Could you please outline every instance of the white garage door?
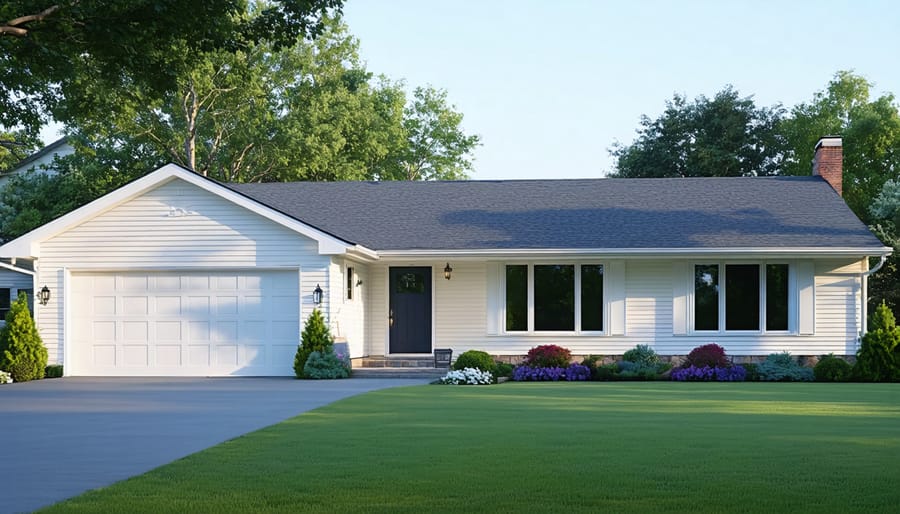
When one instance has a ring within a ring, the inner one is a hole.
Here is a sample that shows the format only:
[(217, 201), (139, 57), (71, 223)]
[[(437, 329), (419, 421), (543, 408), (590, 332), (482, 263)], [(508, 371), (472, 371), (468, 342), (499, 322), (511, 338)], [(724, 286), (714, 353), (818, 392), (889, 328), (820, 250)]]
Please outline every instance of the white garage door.
[(68, 306), (71, 317), (67, 373), (80, 376), (276, 376), (293, 375), (293, 359), (299, 339), (298, 271), (265, 271), (243, 270), (215, 272), (181, 272), (73, 273), (70, 282), (72, 293)]

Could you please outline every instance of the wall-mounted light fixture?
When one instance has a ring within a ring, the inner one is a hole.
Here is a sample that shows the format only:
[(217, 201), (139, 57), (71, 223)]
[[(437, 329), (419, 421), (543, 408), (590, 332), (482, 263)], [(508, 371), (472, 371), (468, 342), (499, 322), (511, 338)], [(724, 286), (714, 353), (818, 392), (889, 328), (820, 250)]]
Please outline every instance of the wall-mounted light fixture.
[(41, 305), (47, 305), (49, 301), (51, 296), (51, 291), (45, 284), (42, 289), (39, 291), (39, 295), (38, 300)]
[(445, 267), (443, 271), (444, 271), (444, 277), (446, 280), (450, 280), (453, 269), (448, 262)]
[(313, 302), (317, 305), (321, 305), (323, 298), (323, 291), (321, 288), (319, 284), (318, 283), (313, 293)]

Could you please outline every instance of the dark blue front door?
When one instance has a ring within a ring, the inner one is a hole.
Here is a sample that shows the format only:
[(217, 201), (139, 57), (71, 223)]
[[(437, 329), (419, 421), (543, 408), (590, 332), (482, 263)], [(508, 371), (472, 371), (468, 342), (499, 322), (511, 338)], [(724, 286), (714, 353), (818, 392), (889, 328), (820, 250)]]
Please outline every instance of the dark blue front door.
[(389, 323), (390, 327), (390, 354), (424, 353), (432, 354), (432, 284), (430, 267), (391, 267), (389, 271), (390, 289)]

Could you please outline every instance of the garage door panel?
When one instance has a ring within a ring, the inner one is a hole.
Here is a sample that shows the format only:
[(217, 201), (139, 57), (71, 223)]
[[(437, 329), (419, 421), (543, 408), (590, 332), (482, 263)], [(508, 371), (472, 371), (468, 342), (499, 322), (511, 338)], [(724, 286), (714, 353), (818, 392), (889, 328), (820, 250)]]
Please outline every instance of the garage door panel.
[(76, 375), (213, 376), (238, 375), (291, 375), (293, 359), (299, 337), (299, 304), (297, 271), (278, 272), (248, 270), (202, 274), (191, 272), (133, 273), (73, 273), (71, 280), (71, 372)]

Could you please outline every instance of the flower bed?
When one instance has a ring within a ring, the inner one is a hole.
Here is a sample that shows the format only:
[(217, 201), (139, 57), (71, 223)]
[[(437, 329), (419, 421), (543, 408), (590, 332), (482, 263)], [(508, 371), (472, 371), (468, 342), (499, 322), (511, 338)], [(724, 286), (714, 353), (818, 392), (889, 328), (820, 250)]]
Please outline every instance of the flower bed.
[(746, 371), (743, 367), (739, 365), (728, 367), (712, 367), (708, 366), (698, 367), (692, 365), (685, 368), (676, 369), (670, 373), (671, 380), (676, 381), (744, 381), (746, 377)]
[(459, 385), (488, 385), (493, 383), (494, 378), (491, 372), (485, 371), (475, 368), (465, 368), (461, 370), (453, 370), (448, 372), (445, 376), (440, 379), (440, 384)]
[(517, 381), (557, 381), (561, 380), (574, 381), (585, 381), (590, 380), (591, 374), (590, 368), (584, 365), (578, 364), (572, 364), (566, 367), (541, 367), (519, 366), (513, 371), (512, 380)]

